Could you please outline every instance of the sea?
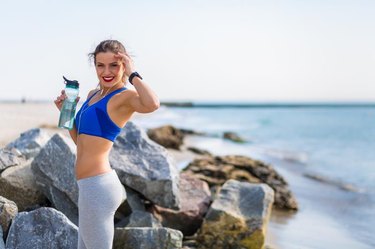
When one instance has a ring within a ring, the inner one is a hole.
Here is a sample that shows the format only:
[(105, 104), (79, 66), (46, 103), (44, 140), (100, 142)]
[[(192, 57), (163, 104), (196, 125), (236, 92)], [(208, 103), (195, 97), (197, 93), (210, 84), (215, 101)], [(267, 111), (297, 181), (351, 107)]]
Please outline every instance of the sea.
[[(206, 138), (197, 138), (196, 145), (217, 155), (245, 155), (271, 164), (288, 182), (299, 204), (299, 209), (295, 214), (275, 212), (268, 228), (275, 236), (276, 248), (318, 248), (347, 248), (360, 249), (375, 248), (375, 104), (362, 104), (340, 103), (319, 104), (301, 103), (286, 104), (210, 103), (197, 103), (191, 106), (162, 106), (154, 113), (137, 119), (138, 124), (146, 128), (153, 128), (167, 124), (180, 128), (189, 129), (207, 133)], [(246, 143), (237, 143), (223, 138), (223, 132), (233, 132), (244, 139)], [(315, 180), (306, 175), (320, 176), (325, 182)], [(349, 190), (341, 186), (350, 186)], [(179, 165), (181, 169), (187, 165)]]

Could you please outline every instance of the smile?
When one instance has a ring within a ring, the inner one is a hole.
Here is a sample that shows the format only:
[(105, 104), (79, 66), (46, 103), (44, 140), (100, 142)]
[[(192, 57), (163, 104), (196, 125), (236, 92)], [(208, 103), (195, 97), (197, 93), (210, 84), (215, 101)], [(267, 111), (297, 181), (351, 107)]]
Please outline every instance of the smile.
[(114, 78), (115, 77), (102, 77), (105, 82), (111, 82)]

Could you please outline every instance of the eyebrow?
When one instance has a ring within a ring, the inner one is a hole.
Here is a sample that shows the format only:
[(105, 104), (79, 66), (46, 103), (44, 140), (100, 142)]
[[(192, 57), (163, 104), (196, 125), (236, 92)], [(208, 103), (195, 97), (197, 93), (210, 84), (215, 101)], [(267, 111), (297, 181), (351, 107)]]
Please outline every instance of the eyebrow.
[[(115, 62), (111, 62), (108, 64), (114, 64), (119, 62), (116, 61)], [(98, 62), (96, 63), (99, 64), (104, 64), (106, 63)]]

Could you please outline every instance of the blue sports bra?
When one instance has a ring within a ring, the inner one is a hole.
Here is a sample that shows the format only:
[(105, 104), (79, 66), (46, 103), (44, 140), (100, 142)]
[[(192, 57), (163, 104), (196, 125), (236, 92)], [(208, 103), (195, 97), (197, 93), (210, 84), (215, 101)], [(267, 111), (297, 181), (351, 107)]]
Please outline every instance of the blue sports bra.
[(109, 140), (113, 142), (121, 131), (122, 128), (117, 126), (111, 119), (108, 114), (107, 109), (107, 104), (110, 98), (117, 93), (127, 89), (126, 87), (121, 87), (123, 88), (117, 89), (95, 103), (90, 105), (89, 104), (90, 99), (100, 90), (96, 92), (85, 101), (76, 115), (75, 120), (75, 125), (77, 130), (77, 134), (86, 134), (101, 137)]

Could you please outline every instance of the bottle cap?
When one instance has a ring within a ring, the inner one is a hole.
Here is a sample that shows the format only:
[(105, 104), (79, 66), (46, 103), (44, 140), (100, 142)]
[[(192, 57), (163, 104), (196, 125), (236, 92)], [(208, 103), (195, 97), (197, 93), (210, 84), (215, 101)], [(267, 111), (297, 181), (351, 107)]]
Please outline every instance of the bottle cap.
[(70, 80), (66, 79), (63, 75), (63, 79), (65, 80), (65, 84), (68, 86), (73, 86), (79, 88), (79, 84), (77, 80)]

